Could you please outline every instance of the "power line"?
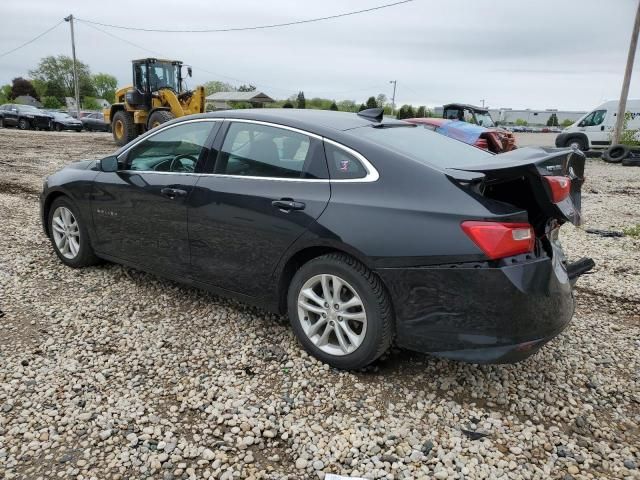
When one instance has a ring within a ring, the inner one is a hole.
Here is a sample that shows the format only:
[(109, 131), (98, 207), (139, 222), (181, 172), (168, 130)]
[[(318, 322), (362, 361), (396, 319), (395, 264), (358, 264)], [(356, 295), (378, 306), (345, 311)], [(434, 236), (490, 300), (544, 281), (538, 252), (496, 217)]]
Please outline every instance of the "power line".
[(63, 20), (60, 21), (53, 26), (30, 40), (12, 49), (1, 54), (0, 53), (0, 58), (1, 58), (14, 52), (34, 42), (48, 33), (56, 28), (65, 21)]
[[(170, 57), (163, 53), (150, 49), (107, 31), (92, 24), (83, 21), (86, 26), (120, 41), (121, 41), (139, 49), (160, 57)], [(194, 67), (203, 72), (220, 78), (224, 78), (245, 84), (253, 84), (273, 90), (277, 90), (289, 92), (294, 92), (296, 89), (277, 87), (261, 83), (253, 82), (248, 81), (210, 71), (197, 65), (193, 65)], [(379, 85), (374, 85), (374, 86), (334, 92), (312, 90), (308, 90), (313, 93), (319, 93), (327, 95), (349, 93), (363, 91), (369, 91), (375, 88), (383, 88)], [(80, 19), (74, 17), (74, 20), (81, 22)]]
[(213, 29), (187, 29), (183, 30), (169, 29), (159, 29), (135, 27), (103, 23), (84, 19), (77, 18), (77, 20), (83, 22), (110, 28), (149, 32), (174, 33), (216, 33), (255, 30), (276, 28), (311, 23), (328, 20), (361, 14), (388, 8), (416, 1), (414, 0), (402, 0), (365, 9), (309, 19), (281, 23), (244, 27), (236, 27)]

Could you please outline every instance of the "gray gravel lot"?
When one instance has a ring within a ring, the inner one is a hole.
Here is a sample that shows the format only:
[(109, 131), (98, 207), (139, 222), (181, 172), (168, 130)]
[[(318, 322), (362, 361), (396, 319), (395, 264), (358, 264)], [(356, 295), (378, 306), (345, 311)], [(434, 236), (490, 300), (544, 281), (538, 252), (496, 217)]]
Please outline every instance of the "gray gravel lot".
[[(517, 365), (477, 366), (441, 360), (405, 351), (393, 351), (367, 371), (350, 373), (332, 370), (305, 354), (295, 341), (286, 319), (112, 263), (77, 271), (60, 264), (38, 222), (38, 196), (43, 177), (72, 160), (98, 157), (115, 149), (108, 134), (29, 132), (0, 129), (0, 308), (5, 315), (0, 320), (0, 478), (142, 479), (247, 478), (322, 478), (327, 473), (379, 478), (474, 478), (640, 479), (640, 238), (603, 238), (569, 226), (562, 227), (565, 248), (570, 257), (592, 256), (598, 264), (594, 274), (582, 278), (577, 289), (578, 308), (571, 327), (532, 358)], [(588, 227), (619, 230), (640, 223), (640, 170), (589, 160), (583, 198)]]

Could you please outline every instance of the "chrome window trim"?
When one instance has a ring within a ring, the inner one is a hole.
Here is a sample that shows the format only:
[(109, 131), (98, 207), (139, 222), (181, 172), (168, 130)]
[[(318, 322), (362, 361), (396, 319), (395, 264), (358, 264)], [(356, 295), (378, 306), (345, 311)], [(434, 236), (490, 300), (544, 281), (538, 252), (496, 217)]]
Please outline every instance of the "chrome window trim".
[(377, 170), (363, 155), (349, 147), (326, 137), (293, 127), (288, 126), (275, 123), (256, 120), (233, 118), (203, 118), (199, 119), (193, 119), (162, 127), (151, 135), (142, 138), (135, 142), (117, 156), (118, 160), (138, 144), (169, 128), (177, 127), (186, 123), (205, 122), (216, 122), (225, 121), (240, 123), (250, 123), (288, 130), (328, 143), (343, 150), (356, 158), (364, 167), (367, 172), (364, 178), (346, 179), (330, 179), (292, 178), (253, 176), (235, 175), (211, 173), (171, 172), (161, 172), (150, 170), (120, 170), (123, 171), (142, 172), (158, 174), (208, 176), (223, 178), (275, 181), (290, 182), (331, 183), (365, 183), (376, 182), (379, 178), (379, 174)]

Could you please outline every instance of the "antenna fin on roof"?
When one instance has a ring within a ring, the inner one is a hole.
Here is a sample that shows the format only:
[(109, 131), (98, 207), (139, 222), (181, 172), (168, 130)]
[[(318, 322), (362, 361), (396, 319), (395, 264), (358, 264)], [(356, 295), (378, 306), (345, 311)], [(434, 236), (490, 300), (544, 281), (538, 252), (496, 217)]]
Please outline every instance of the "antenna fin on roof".
[(366, 109), (359, 112), (357, 114), (362, 117), (379, 122), (381, 122), (383, 118), (384, 108), (369, 108), (371, 109)]

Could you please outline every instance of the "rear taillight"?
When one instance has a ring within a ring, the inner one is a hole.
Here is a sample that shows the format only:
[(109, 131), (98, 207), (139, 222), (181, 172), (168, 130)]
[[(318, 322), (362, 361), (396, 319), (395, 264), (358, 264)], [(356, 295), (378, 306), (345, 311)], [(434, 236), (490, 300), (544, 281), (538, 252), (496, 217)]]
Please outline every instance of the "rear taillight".
[(544, 176), (543, 178), (546, 180), (550, 188), (552, 200), (554, 203), (558, 203), (567, 198), (570, 192), (571, 184), (571, 179), (566, 176)]
[(524, 253), (532, 252), (534, 248), (535, 238), (533, 227), (527, 223), (510, 223), (475, 221), (466, 221), (461, 224), (462, 229), (479, 248), (484, 252), (486, 256), (493, 260)]

